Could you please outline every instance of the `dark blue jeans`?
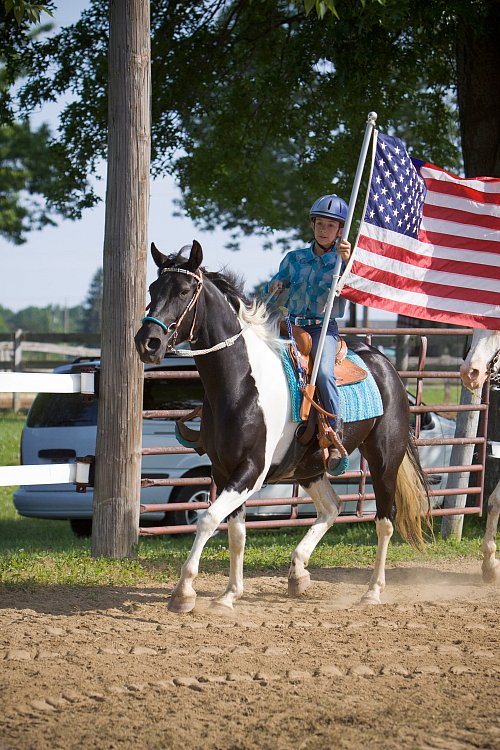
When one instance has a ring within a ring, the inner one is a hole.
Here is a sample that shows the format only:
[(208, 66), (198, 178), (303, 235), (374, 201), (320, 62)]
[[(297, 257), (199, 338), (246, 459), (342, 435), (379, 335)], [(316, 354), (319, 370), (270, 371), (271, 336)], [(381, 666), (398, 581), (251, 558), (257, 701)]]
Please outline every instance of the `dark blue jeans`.
[[(329, 412), (339, 416), (340, 402), (339, 393), (334, 372), (335, 359), (339, 337), (337, 323), (335, 320), (331, 320), (328, 327), (316, 382), (323, 406)], [(321, 324), (320, 325), (304, 326), (304, 329), (309, 332), (312, 338), (312, 352), (315, 358), (322, 328)], [(333, 430), (337, 430), (337, 420), (329, 418), (328, 421)]]

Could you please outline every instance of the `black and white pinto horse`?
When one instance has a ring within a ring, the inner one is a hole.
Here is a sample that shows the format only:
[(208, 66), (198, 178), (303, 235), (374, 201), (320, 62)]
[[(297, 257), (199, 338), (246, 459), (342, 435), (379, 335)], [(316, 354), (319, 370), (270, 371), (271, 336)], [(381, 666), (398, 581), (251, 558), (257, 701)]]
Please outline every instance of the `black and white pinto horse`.
[[(500, 358), (500, 331), (494, 331), (482, 329), (475, 329), (470, 349), (460, 369), (460, 373), (463, 384), (468, 388), (480, 392), (485, 381), (489, 376), (493, 380), (499, 380)], [(500, 481), (490, 496), (488, 502), (488, 512), (486, 528), (482, 546), (483, 556), (482, 571), (484, 582), (500, 582), (500, 561), (496, 559), (496, 537), (500, 513)]]
[[(277, 335), (277, 323), (271, 323), (266, 305), (256, 302), (248, 304), (234, 278), (220, 273), (209, 273), (201, 267), (203, 255), (200, 244), (194, 240), (188, 259), (180, 255), (165, 256), (152, 244), (151, 252), (160, 272), (150, 288), (151, 304), (134, 341), (144, 363), (159, 363), (166, 352), (173, 353), (175, 344), (189, 341), (205, 391), (201, 432), (202, 440), (211, 462), (218, 495), (215, 501), (199, 519), (194, 543), (169, 602), (169, 610), (176, 612), (189, 612), (194, 608), (196, 596), (194, 586), (204, 545), (227, 516), (230, 560), (229, 582), (224, 593), (211, 604), (213, 608), (231, 609), (243, 592), (243, 558), (245, 542), (244, 503), (272, 474), (272, 481), (298, 481), (311, 497), (317, 510), (317, 518), (292, 554), (288, 585), (290, 595), (300, 595), (310, 584), (310, 576), (306, 568), (313, 550), (338, 516), (342, 503), (326, 475), (321, 451), (315, 439), (291, 467), (289, 448), (295, 440), (297, 424), (292, 422), (291, 399), (280, 353), (284, 343)], [(410, 433), (408, 400), (404, 386), (392, 365), (378, 350), (358, 341), (351, 347), (367, 364), (380, 389), (384, 410), (383, 416), (345, 424), (343, 441), (349, 455), (357, 446), (368, 461), (376, 498), (376, 527), (378, 546), (374, 571), (362, 603), (378, 604), (385, 585), (385, 560), (395, 518), (398, 530), (409, 543), (419, 546), (423, 543), (421, 520), (422, 502), (426, 501), (426, 483)]]

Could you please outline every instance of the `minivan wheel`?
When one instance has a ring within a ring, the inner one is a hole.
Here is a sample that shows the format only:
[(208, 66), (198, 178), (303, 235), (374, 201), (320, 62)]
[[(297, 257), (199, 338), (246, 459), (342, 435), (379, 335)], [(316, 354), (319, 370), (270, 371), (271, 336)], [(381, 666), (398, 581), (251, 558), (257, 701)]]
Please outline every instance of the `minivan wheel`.
[[(195, 502), (208, 502), (209, 496), (209, 487), (201, 486), (185, 486), (180, 489), (172, 502), (184, 502), (188, 503)], [(196, 525), (200, 514), (205, 510), (190, 509), (168, 512), (165, 515), (165, 521), (166, 525)]]
[(70, 519), (70, 526), (72, 531), (77, 537), (86, 538), (91, 537), (92, 533), (92, 519)]

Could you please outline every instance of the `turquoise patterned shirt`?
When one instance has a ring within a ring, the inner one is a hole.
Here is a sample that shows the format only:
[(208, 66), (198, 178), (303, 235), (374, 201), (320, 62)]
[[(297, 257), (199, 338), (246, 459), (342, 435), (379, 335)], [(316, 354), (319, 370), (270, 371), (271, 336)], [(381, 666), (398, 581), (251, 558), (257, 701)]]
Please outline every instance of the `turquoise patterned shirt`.
[[(289, 289), (287, 307), (291, 316), (322, 319), (332, 281), (334, 268), (338, 257), (336, 251), (332, 250), (319, 257), (313, 251), (313, 243), (306, 248), (287, 253), (280, 264), (278, 272), (273, 276), (268, 285), (277, 280), (281, 281), (285, 288)], [(345, 299), (336, 296), (332, 311), (332, 317), (339, 318), (343, 316), (345, 308)]]

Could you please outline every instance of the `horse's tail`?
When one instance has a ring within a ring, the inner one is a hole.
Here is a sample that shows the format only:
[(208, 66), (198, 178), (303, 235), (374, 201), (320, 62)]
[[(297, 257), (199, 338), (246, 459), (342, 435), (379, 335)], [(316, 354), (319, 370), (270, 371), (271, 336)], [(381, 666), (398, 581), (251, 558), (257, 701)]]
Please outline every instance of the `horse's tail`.
[(432, 518), (430, 514), (429, 488), (426, 477), (422, 469), (412, 435), (410, 435), (406, 452), (397, 474), (396, 493), (395, 501), (396, 507), (396, 528), (405, 541), (415, 548), (422, 548), (426, 545), (422, 526), (422, 514), (424, 513), (427, 525), (432, 535)]

